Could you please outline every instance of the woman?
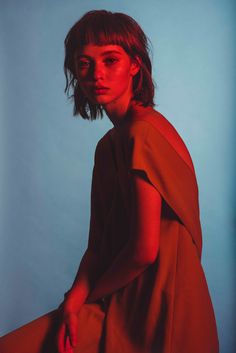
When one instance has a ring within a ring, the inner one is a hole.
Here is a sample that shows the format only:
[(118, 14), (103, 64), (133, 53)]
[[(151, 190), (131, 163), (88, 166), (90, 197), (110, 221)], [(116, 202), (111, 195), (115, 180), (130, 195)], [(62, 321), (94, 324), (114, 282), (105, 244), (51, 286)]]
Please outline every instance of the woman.
[(71, 28), (65, 40), (65, 72), (67, 80), (66, 91), (71, 89), (74, 102), (74, 115), (80, 114), (84, 119), (96, 119), (105, 111), (114, 126), (100, 140), (96, 146), (91, 193), (91, 214), (88, 247), (83, 257), (73, 284), (58, 309), (3, 337), (1, 353), (26, 352), (127, 353), (218, 353), (218, 341), (215, 317), (201, 262), (202, 245), (197, 182), (193, 164), (188, 150), (180, 136), (171, 123), (153, 108), (154, 87), (151, 75), (151, 64), (148, 52), (147, 38), (138, 24), (128, 15), (101, 10), (88, 12)]

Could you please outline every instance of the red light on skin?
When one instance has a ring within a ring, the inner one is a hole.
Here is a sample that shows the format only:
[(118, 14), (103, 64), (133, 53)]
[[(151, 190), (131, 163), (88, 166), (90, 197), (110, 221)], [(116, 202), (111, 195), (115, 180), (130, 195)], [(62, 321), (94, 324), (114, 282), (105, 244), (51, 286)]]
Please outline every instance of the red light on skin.
[(106, 94), (106, 93), (108, 90), (108, 88), (98, 88), (100, 89), (95, 89), (94, 91), (96, 95), (101, 95)]
[(81, 90), (83, 91), (88, 100), (96, 104), (102, 105), (108, 115), (115, 111), (119, 110), (119, 106), (127, 105), (127, 102), (132, 98), (132, 84), (133, 78), (139, 70), (139, 64), (131, 58), (120, 45), (105, 45), (99, 46), (91, 43), (83, 46), (82, 50), (79, 51), (76, 60), (76, 69)]

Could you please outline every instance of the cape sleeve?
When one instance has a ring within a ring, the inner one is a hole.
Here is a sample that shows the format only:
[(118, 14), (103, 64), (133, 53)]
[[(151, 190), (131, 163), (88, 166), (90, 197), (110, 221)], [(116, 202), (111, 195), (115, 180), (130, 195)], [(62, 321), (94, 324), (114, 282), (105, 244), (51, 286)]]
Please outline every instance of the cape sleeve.
[(99, 180), (98, 161), (98, 156), (101, 144), (101, 139), (97, 144), (95, 151), (94, 158), (94, 163), (92, 173), (91, 191), (90, 196), (90, 221), (89, 226), (88, 243), (88, 247), (98, 254), (100, 243), (100, 235), (103, 229), (103, 218), (101, 206), (101, 200)]
[(159, 132), (157, 128), (148, 122), (143, 120), (138, 120), (132, 124), (128, 130), (127, 142), (128, 154), (128, 169), (129, 173), (139, 170), (145, 173), (147, 179), (159, 192), (168, 205), (172, 208), (188, 231), (191, 235), (192, 239), (196, 246), (199, 258), (201, 258), (202, 246), (202, 240), (201, 227), (199, 215), (198, 188), (195, 174), (165, 137)]

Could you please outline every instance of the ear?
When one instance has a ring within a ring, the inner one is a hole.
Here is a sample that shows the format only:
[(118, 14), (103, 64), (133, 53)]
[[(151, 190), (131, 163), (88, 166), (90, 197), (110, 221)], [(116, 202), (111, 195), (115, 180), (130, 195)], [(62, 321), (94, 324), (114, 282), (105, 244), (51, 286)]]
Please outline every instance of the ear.
[(139, 56), (136, 55), (134, 59), (132, 59), (131, 68), (131, 75), (134, 76), (139, 72), (141, 65), (141, 58), (140, 60)]

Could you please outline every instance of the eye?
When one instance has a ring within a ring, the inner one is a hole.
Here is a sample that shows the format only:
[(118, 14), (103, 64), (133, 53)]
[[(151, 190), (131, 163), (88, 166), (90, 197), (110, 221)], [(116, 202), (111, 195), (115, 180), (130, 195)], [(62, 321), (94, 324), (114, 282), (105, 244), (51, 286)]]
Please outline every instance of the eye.
[(91, 63), (87, 60), (80, 60), (77, 62), (78, 68), (88, 68), (90, 64)]
[(108, 57), (104, 60), (106, 64), (111, 65), (116, 64), (114, 63), (118, 62), (118, 59), (114, 57)]

